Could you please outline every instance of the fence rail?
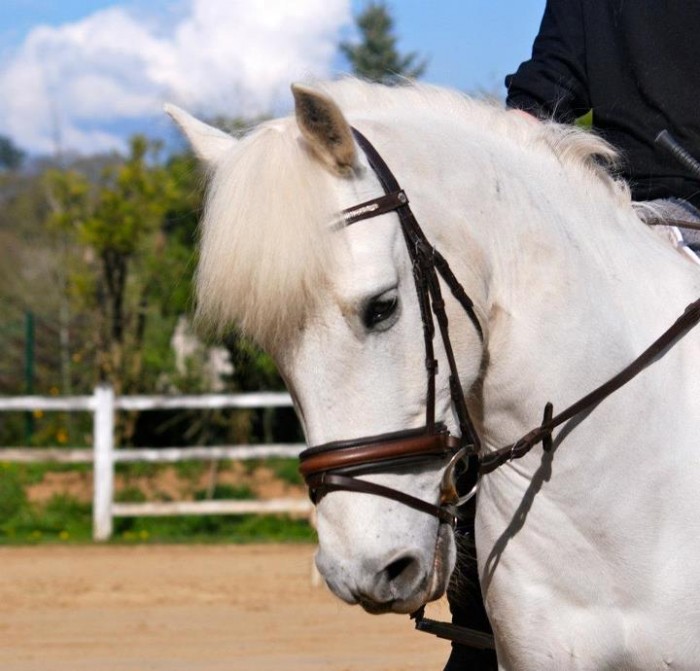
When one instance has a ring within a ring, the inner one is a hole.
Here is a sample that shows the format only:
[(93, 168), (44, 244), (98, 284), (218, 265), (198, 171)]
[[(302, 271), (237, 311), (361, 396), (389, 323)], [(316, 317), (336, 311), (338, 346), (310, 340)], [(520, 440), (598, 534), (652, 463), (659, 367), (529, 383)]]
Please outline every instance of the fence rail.
[(108, 540), (113, 533), (113, 518), (120, 516), (149, 516), (215, 514), (258, 514), (281, 513), (312, 514), (310, 501), (284, 498), (265, 501), (233, 501), (221, 500), (156, 503), (118, 503), (114, 501), (114, 469), (116, 463), (171, 463), (187, 460), (214, 460), (221, 459), (242, 460), (275, 457), (295, 457), (306, 446), (302, 444), (274, 444), (171, 448), (117, 449), (114, 443), (114, 419), (116, 411), (125, 410), (199, 409), (292, 407), (289, 394), (274, 392), (169, 396), (116, 396), (110, 386), (100, 384), (91, 396), (53, 397), (32, 396), (14, 397), (0, 397), (0, 411), (80, 411), (93, 413), (93, 448), (0, 448), (0, 461), (23, 463), (93, 463), (93, 539)]

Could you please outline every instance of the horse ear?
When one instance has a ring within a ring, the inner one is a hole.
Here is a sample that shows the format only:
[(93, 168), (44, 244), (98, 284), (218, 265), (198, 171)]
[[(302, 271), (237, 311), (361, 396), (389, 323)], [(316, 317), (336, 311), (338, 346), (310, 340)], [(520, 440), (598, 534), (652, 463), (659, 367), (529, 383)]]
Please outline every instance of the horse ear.
[(297, 124), (312, 150), (333, 172), (342, 176), (349, 176), (357, 165), (357, 153), (350, 126), (338, 106), (328, 97), (308, 87), (294, 83), (291, 88), (295, 99), (295, 109)]
[(215, 164), (223, 154), (237, 143), (233, 137), (222, 131), (200, 121), (177, 106), (170, 104), (164, 104), (164, 111), (172, 118), (188, 140), (196, 156), (206, 163)]

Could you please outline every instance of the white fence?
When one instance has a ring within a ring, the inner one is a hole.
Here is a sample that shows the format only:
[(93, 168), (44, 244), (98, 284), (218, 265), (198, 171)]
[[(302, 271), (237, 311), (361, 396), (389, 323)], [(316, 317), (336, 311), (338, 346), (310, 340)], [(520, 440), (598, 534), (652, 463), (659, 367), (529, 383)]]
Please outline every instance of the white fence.
[(0, 397), (0, 411), (81, 411), (93, 413), (93, 448), (74, 449), (60, 448), (0, 448), (0, 462), (25, 462), (93, 463), (93, 539), (98, 540), (110, 539), (113, 529), (113, 518), (121, 516), (165, 516), (170, 515), (272, 513), (298, 513), (312, 515), (311, 501), (287, 498), (262, 501), (221, 500), (174, 502), (120, 503), (114, 502), (114, 472), (116, 463), (138, 462), (167, 463), (188, 460), (204, 460), (227, 459), (235, 460), (256, 459), (279, 456), (294, 457), (306, 446), (302, 444), (272, 444), (152, 449), (114, 449), (114, 424), (115, 412), (122, 410), (195, 409), (291, 407), (291, 399), (287, 393), (267, 392), (239, 394), (218, 394), (191, 396), (116, 396), (110, 386), (102, 385), (96, 388), (92, 396), (52, 397), (31, 396), (17, 397)]

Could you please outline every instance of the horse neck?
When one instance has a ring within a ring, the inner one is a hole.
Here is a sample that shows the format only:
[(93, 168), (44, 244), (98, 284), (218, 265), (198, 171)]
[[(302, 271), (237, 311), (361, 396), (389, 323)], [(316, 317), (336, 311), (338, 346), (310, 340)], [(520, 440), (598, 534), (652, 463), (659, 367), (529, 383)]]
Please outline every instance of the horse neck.
[[(541, 165), (527, 157), (519, 164), (510, 160), (492, 194), (483, 193), (480, 203), (489, 202), (487, 218), (472, 205), (462, 240), (466, 250), (460, 272), (467, 277), (475, 260), (488, 281), (483, 307), (488, 323), (488, 359), (476, 414), (485, 418), (482, 429), (486, 443), (496, 448), (514, 441), (538, 423), (545, 403), (552, 400), (561, 410), (622, 369), (671, 324), (700, 290), (697, 270), (640, 224), (630, 205), (601, 180), (580, 188), (578, 172), (569, 173), (552, 161)], [(638, 389), (640, 396), (654, 394), (651, 390)], [(639, 398), (640, 405), (646, 405), (647, 399)]]
[[(577, 400), (623, 368), (671, 324), (684, 308), (700, 291), (698, 270), (641, 224), (628, 201), (611, 182), (572, 161), (566, 162), (536, 141), (525, 147), (509, 136), (436, 122), (433, 126), (402, 129), (422, 138), (421, 143), (407, 143), (392, 124), (368, 124), (368, 136), (395, 133), (381, 142), (383, 156), (395, 170), (429, 239), (447, 258), (454, 271), (475, 302), (487, 329), (487, 352), (480, 394), (471, 394), (475, 418), (484, 417), (482, 429), (486, 444), (497, 448), (511, 442), (540, 422), (543, 405), (550, 400), (561, 408)], [(459, 308), (453, 305), (455, 339), (459, 342)], [(465, 347), (462, 356), (467, 360), (474, 354)]]

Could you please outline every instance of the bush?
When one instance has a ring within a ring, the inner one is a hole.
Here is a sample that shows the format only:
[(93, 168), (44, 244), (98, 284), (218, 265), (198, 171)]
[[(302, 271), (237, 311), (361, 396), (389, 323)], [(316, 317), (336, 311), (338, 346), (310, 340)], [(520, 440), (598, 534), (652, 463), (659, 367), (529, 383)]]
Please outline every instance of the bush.
[[(0, 543), (41, 543), (90, 542), (92, 535), (92, 505), (65, 493), (54, 494), (46, 503), (30, 503), (24, 490), (27, 486), (41, 481), (47, 471), (86, 470), (85, 466), (66, 465), (0, 464)], [(168, 518), (131, 517), (114, 519), (114, 542), (140, 543), (145, 542), (212, 542), (237, 543), (273, 541), (278, 542), (313, 542), (316, 537), (313, 529), (306, 520), (274, 515), (267, 516), (247, 515), (203, 515)], [(213, 499), (246, 500), (257, 498), (249, 485), (234, 485), (221, 483), (216, 486), (211, 494)], [(297, 460), (280, 458), (258, 462), (274, 471), (280, 477), (289, 481), (297, 478)], [(117, 501), (125, 503), (139, 503), (147, 500), (145, 493), (132, 484), (121, 489), (116, 496)], [(194, 483), (207, 465), (194, 462), (186, 462), (176, 469)], [(135, 471), (126, 471), (123, 475), (152, 476), (152, 468)], [(206, 490), (198, 490), (194, 498), (201, 501), (207, 497)], [(157, 500), (167, 500), (171, 498), (164, 493), (156, 493)]]
[(27, 500), (22, 481), (17, 469), (7, 463), (0, 466), (0, 524), (4, 524), (18, 515), (27, 505)]
[(147, 499), (145, 495), (138, 487), (132, 486), (127, 486), (115, 494), (115, 501), (122, 503), (144, 503)]

